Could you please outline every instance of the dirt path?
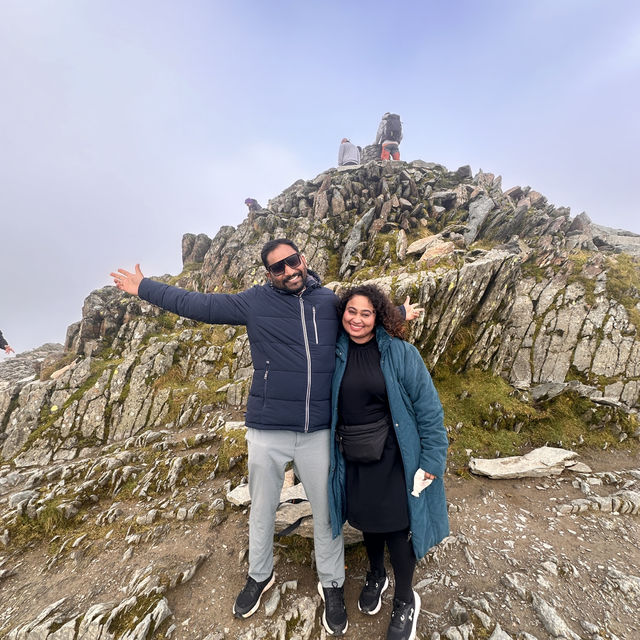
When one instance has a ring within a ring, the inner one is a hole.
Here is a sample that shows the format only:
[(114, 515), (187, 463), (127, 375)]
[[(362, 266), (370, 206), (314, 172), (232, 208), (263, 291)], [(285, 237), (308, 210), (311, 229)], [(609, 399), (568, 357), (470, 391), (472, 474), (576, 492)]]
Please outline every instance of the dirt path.
[[(536, 612), (540, 600), (552, 607), (578, 637), (589, 638), (582, 621), (604, 631), (600, 638), (640, 639), (637, 607), (640, 603), (640, 577), (637, 590), (621, 588), (614, 572), (633, 577), (640, 576), (640, 516), (588, 511), (578, 515), (557, 516), (556, 507), (586, 496), (571, 471), (557, 478), (495, 481), (477, 477), (461, 478), (450, 476), (446, 480), (452, 536), (419, 564), (414, 581), (422, 600), (418, 638), (431, 638), (434, 631), (444, 635), (451, 626), (463, 626), (466, 611), (477, 638), (490, 637), (473, 609), (485, 614), (491, 631), (497, 622), (513, 638), (524, 631), (539, 639), (552, 637)], [(266, 617), (263, 606), (248, 622), (233, 619), (231, 606), (246, 577), (247, 518), (245, 510), (227, 506), (224, 512), (187, 522), (156, 523), (149, 538), (133, 545), (105, 531), (82, 553), (70, 549), (51, 569), (43, 570), (51, 558), (47, 545), (21, 551), (19, 555), (4, 556), (0, 569), (12, 567), (16, 573), (0, 582), (0, 638), (10, 629), (33, 618), (46, 606), (66, 595), (68, 611), (85, 611), (92, 603), (121, 600), (124, 587), (137, 570), (152, 564), (158, 572), (167, 576), (193, 564), (200, 554), (209, 554), (191, 580), (168, 591), (167, 599), (174, 616), (174, 639), (197, 640), (222, 631), (226, 638), (251, 638), (251, 628), (258, 636), (304, 596), (316, 596), (316, 581), (308, 542), (299, 540), (291, 548), (277, 547), (277, 585), (296, 579), (298, 587), (285, 593), (273, 618)], [(366, 569), (365, 554), (359, 545), (347, 550), (346, 600), (350, 623), (348, 638), (384, 638), (391, 608), (392, 588), (384, 595), (382, 612), (373, 618), (359, 613), (356, 602)], [(593, 484), (594, 495), (607, 496), (623, 488), (639, 490), (640, 477), (625, 472), (640, 467), (634, 454), (622, 452), (583, 452), (580, 458), (597, 472), (616, 472), (614, 484)], [(222, 491), (222, 477), (191, 488), (191, 499), (210, 500)], [(322, 637), (318, 622), (309, 637)], [(463, 609), (452, 616), (451, 609), (456, 602)], [(131, 513), (139, 512), (141, 504), (130, 504)], [(212, 525), (212, 517), (223, 522)]]

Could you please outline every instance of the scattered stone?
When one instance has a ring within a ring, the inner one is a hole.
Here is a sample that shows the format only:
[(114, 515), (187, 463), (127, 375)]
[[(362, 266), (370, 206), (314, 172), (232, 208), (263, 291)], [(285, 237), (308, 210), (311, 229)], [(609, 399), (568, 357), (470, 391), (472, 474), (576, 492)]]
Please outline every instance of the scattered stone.
[(533, 592), (532, 597), (532, 606), (538, 618), (548, 632), (554, 637), (566, 638), (568, 640), (580, 640), (580, 637), (570, 629), (566, 623), (560, 616), (555, 609), (539, 596)]
[(550, 447), (541, 447), (521, 456), (515, 456), (503, 458), (491, 459), (471, 458), (469, 462), (470, 471), (475, 474), (487, 476), (493, 479), (500, 479), (526, 477), (544, 477), (560, 475), (566, 466), (566, 461), (571, 460), (577, 456), (576, 452)]
[(511, 636), (504, 631), (502, 629), (499, 623), (497, 622), (493, 632), (489, 638), (489, 640), (513, 640)]
[(265, 615), (268, 617), (272, 617), (275, 613), (278, 606), (280, 602), (281, 596), (281, 591), (277, 589), (273, 589), (268, 599), (265, 603)]
[(467, 622), (469, 618), (468, 612), (463, 606), (456, 602), (452, 606), (450, 610), (450, 614), (454, 622), (457, 626), (461, 625)]

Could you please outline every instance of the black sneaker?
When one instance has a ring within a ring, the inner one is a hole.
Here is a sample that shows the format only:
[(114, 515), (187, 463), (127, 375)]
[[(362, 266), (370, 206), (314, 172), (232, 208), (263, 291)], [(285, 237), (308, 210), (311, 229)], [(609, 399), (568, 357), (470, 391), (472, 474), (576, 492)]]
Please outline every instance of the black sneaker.
[(359, 597), (358, 603), (358, 607), (361, 612), (370, 615), (374, 615), (379, 612), (382, 602), (382, 595), (388, 587), (389, 581), (386, 574), (378, 575), (372, 572), (367, 572), (366, 580)]
[(327, 588), (323, 587), (319, 581), (318, 586), (318, 591), (322, 598), (325, 604), (325, 608), (322, 618), (323, 624), (329, 635), (336, 636), (344, 635), (348, 627), (348, 623), (346, 609), (344, 601), (344, 592), (343, 587), (338, 587), (337, 583), (333, 582), (333, 587)]
[(257, 611), (260, 605), (261, 596), (274, 584), (275, 580), (274, 571), (265, 581), (258, 582), (249, 576), (244, 587), (237, 597), (233, 607), (233, 612), (236, 618), (247, 618)]
[(416, 636), (417, 619), (419, 614), (421, 601), (419, 595), (413, 590), (414, 600), (407, 603), (394, 598), (393, 608), (391, 619), (387, 632), (386, 640), (414, 640)]

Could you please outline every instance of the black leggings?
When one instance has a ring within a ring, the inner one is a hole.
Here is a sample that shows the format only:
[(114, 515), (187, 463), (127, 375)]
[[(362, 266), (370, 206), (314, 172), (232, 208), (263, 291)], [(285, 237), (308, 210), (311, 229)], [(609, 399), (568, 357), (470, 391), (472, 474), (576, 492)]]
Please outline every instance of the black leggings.
[(412, 588), (413, 576), (416, 564), (416, 560), (411, 542), (409, 538), (409, 531), (406, 529), (401, 531), (382, 533), (363, 532), (364, 542), (370, 563), (371, 571), (381, 576), (385, 573), (384, 564), (384, 546), (386, 541), (389, 552), (395, 580), (395, 592), (394, 597), (405, 602), (411, 602), (413, 597)]

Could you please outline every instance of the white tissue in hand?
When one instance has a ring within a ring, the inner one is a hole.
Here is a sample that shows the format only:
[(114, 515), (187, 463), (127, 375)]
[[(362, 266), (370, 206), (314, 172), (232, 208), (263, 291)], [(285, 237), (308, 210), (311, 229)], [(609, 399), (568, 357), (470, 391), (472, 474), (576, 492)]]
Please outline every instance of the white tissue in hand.
[(414, 497), (418, 497), (421, 492), (432, 483), (433, 480), (429, 478), (425, 478), (425, 470), (419, 469), (415, 472), (413, 484), (413, 489), (411, 493)]

